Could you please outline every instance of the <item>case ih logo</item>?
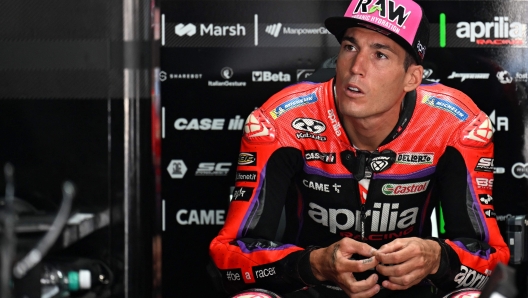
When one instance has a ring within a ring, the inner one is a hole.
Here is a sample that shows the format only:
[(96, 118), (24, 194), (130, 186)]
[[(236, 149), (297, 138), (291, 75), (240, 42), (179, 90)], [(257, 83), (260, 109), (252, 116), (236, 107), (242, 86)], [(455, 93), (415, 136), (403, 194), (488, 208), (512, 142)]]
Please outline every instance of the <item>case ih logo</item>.
[(354, 10), (353, 14), (359, 14), (357, 13), (366, 14), (371, 14), (377, 11), (379, 12), (379, 17), (384, 18), (388, 18), (389, 22), (394, 22), (397, 20), (396, 24), (401, 28), (405, 22), (411, 13), (411, 11), (407, 12), (405, 7), (399, 4), (396, 8), (394, 1), (390, 0), (389, 1), (383, 0), (379, 0), (373, 5), (371, 5), (374, 0), (363, 0), (358, 2)]
[(483, 22), (479, 21), (475, 22), (461, 22), (457, 23), (457, 27), (456, 34), (458, 38), (469, 38), (470, 42), (480, 45), (524, 45), (526, 42), (526, 35), (527, 25), (519, 22), (509, 22), (509, 17), (503, 16), (495, 16), (493, 22)]

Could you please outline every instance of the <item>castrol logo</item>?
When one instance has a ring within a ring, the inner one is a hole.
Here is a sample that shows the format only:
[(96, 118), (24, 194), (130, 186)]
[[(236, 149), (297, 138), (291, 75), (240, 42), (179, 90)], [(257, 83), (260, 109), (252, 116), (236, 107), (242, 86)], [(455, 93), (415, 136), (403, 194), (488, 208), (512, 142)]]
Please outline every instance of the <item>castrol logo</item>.
[(383, 194), (391, 196), (396, 195), (403, 195), (414, 194), (424, 192), (427, 188), (429, 183), (429, 179), (428, 181), (414, 183), (402, 184), (386, 183), (388, 184), (383, 185), (382, 190)]

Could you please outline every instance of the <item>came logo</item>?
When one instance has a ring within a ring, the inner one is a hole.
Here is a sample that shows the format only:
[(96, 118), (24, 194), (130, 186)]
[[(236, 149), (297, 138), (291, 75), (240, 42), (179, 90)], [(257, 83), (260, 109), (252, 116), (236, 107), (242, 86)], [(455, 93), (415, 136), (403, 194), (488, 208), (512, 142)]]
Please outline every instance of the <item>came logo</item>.
[(181, 225), (193, 225), (191, 224), (200, 225), (223, 225), (224, 223), (225, 210), (194, 210), (180, 209), (176, 214), (176, 221)]
[(265, 32), (275, 37), (275, 38), (279, 36), (280, 30), (282, 26), (281, 22), (276, 24), (266, 26)]
[(175, 26), (175, 32), (178, 36), (182, 36), (186, 35), (188, 36), (192, 36), (196, 34), (196, 26), (192, 24), (189, 24), (185, 25), (181, 23)]
[(291, 78), (290, 74), (286, 73), (278, 72), (280, 73), (273, 73), (269, 71), (253, 71), (252, 74), (252, 81), (255, 82), (290, 82)]
[(319, 134), (325, 131), (326, 127), (324, 123), (318, 120), (309, 118), (296, 118), (291, 124), (294, 129)]
[(509, 23), (509, 17), (503, 16), (494, 16), (494, 22), (483, 22), (479, 21), (475, 22), (461, 22), (457, 23), (457, 29), (456, 34), (458, 38), (469, 38), (470, 40), (478, 45), (520, 45), (525, 44), (527, 25), (519, 22), (513, 22)]
[(396, 184), (390, 183), (383, 185), (382, 190), (383, 194), (391, 196), (398, 195), (403, 195), (414, 194), (423, 192), (427, 189), (429, 182), (429, 180), (422, 182), (411, 183), (405, 184)]
[(523, 163), (519, 162), (513, 165), (511, 171), (513, 176), (518, 179), (527, 178), (528, 178), (528, 165), (527, 163)]

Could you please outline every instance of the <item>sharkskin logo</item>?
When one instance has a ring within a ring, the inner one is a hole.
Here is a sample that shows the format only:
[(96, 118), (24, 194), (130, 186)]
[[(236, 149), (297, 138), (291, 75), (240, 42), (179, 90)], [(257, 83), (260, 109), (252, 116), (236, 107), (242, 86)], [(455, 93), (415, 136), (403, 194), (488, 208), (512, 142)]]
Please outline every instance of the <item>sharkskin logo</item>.
[(192, 36), (196, 34), (196, 26), (192, 24), (189, 24), (185, 25), (181, 23), (175, 26), (175, 33), (180, 37), (185, 35), (190, 36)]
[(433, 107), (441, 109), (450, 113), (459, 119), (459, 120), (464, 121), (468, 118), (468, 114), (462, 109), (455, 104), (451, 102), (434, 97), (425, 95), (421, 102), (424, 103)]

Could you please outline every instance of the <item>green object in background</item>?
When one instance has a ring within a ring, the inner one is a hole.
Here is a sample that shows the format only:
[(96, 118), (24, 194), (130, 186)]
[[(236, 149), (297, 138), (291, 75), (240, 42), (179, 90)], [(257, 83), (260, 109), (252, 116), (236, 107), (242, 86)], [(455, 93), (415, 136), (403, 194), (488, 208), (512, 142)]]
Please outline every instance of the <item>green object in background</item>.
[(441, 234), (445, 234), (445, 224), (444, 220), (442, 207), (440, 203), (439, 205), (439, 233)]
[(446, 15), (443, 13), (440, 14), (439, 27), (439, 31), (440, 29), (439, 36), (439, 44), (442, 48), (446, 46)]

